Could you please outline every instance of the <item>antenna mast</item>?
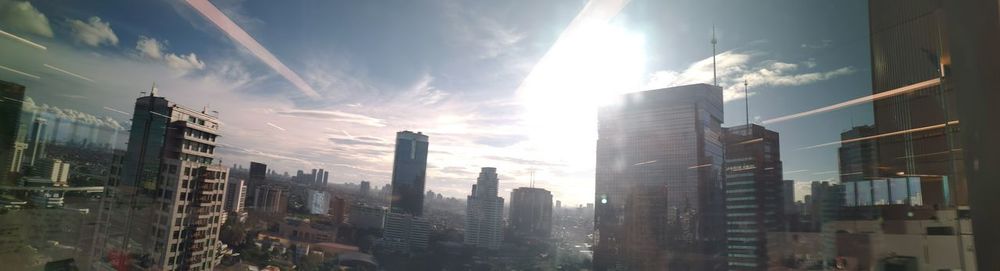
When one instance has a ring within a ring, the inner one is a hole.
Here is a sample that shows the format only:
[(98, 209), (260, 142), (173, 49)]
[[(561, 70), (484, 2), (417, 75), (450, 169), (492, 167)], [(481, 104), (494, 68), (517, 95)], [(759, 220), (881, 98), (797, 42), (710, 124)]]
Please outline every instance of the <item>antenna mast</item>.
[(717, 41), (715, 33), (715, 26), (713, 23), (711, 44), (713, 45), (713, 54), (712, 58), (713, 68), (713, 82), (714, 86), (718, 86), (717, 76), (716, 69), (716, 47)]
[(745, 88), (744, 91), (745, 100), (746, 116), (746, 121), (748, 129), (749, 129), (750, 125), (749, 103), (748, 81), (745, 78), (744, 83)]
[(529, 186), (532, 188), (534, 188), (535, 177), (535, 171), (536, 170), (532, 169), (530, 171), (530, 182)]

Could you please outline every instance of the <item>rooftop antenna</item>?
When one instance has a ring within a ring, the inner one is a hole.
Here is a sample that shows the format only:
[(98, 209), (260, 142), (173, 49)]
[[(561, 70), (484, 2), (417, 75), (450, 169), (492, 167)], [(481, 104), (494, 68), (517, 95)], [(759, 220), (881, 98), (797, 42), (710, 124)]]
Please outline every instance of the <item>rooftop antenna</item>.
[(530, 180), (529, 187), (534, 188), (535, 178), (535, 169), (533, 168), (529, 170), (530, 172)]
[(717, 76), (716, 69), (716, 49), (717, 41), (715, 31), (715, 26), (713, 23), (712, 33), (712, 37), (711, 41), (710, 41), (713, 46), (713, 54), (712, 58), (713, 64), (713, 80), (714, 86), (718, 86)]
[(150, 92), (151, 93), (149, 93), (151, 97), (156, 96), (156, 94), (158, 90), (156, 87), (156, 83), (154, 81), (151, 87)]
[(748, 82), (745, 78), (744, 83), (744, 88), (745, 86), (744, 93), (745, 101), (746, 117), (746, 121), (748, 129), (749, 129), (750, 125), (749, 102)]

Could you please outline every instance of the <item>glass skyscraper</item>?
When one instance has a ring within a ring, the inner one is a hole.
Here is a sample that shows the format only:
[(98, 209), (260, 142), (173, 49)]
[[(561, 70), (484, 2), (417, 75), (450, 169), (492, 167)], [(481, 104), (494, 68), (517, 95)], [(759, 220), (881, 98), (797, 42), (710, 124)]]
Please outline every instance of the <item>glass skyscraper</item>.
[(725, 156), (726, 257), (728, 270), (767, 270), (767, 233), (784, 229), (785, 205), (778, 133), (753, 124), (724, 128)]
[(598, 115), (598, 136), (596, 160), (596, 188), (594, 269), (599, 270), (630, 269), (635, 270), (662, 270), (666, 269), (713, 270), (724, 266), (723, 250), (724, 238), (722, 179), (723, 147), (721, 142), (723, 109), (722, 89), (712, 85), (697, 84), (625, 94), (617, 103), (601, 108)]
[(391, 212), (411, 214), (417, 216), (421, 216), (423, 211), (424, 194), (427, 164), (428, 144), (428, 136), (418, 132), (402, 131), (397, 133), (391, 183), (392, 187)]

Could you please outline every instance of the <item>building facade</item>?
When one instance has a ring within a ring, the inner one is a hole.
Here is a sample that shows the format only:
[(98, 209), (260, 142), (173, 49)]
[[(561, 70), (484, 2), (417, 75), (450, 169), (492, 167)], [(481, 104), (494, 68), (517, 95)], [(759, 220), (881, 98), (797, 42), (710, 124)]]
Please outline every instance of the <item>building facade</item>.
[(329, 213), (330, 203), (330, 194), (325, 191), (309, 190), (307, 196), (307, 201), (306, 206), (310, 214), (325, 214)]
[(289, 191), (288, 188), (280, 185), (272, 184), (260, 185), (255, 192), (256, 205), (253, 211), (261, 213), (274, 214), (284, 214), (287, 210), (287, 203), (289, 195)]
[(246, 183), (249, 193), (247, 196), (247, 206), (256, 206), (255, 196), (255, 192), (259, 186), (266, 183), (267, 169), (267, 165), (263, 163), (255, 162), (251, 162), (249, 169), (249, 175)]
[(419, 251), (427, 248), (429, 243), (430, 227), (429, 221), (422, 217), (412, 215), (403, 213), (395, 213), (389, 212), (385, 214), (383, 238), (378, 241), (382, 247), (392, 251), (404, 252)]
[(393, 168), (391, 180), (392, 194), (390, 205), (390, 212), (404, 213), (417, 216), (421, 216), (423, 212), (424, 195), (428, 148), (428, 136), (408, 131), (397, 132), (393, 164)]
[(509, 222), (510, 232), (513, 236), (531, 238), (546, 239), (551, 237), (553, 212), (552, 211), (552, 194), (547, 190), (539, 188), (525, 187), (513, 189), (510, 198), (510, 205)]
[(696, 84), (627, 94), (619, 97), (616, 103), (600, 108), (598, 116), (598, 134), (596, 162), (595, 229), (594, 269), (599, 270), (638, 269), (675, 269), (708, 270), (721, 268), (724, 264), (723, 249), (725, 228), (723, 219), (722, 176), (723, 152), (721, 124), (723, 116), (721, 88), (704, 84)]
[(215, 161), (214, 152), (218, 136), (219, 122), (216, 117), (173, 104), (162, 97), (155, 96), (155, 88), (149, 95), (137, 99), (127, 149), (122, 160), (121, 178), (110, 178), (100, 212), (95, 242), (92, 267), (98, 270), (128, 269), (147, 270), (212, 270), (221, 260), (222, 245), (217, 238), (222, 224), (224, 199), (228, 169)]
[(231, 214), (236, 216), (241, 221), (245, 220), (246, 215), (246, 211), (245, 207), (248, 188), (245, 180), (239, 179), (231, 178), (227, 184), (228, 188), (226, 191), (226, 195), (225, 210)]
[(28, 145), (17, 148), (17, 136), (20, 126), (22, 106), (19, 101), (23, 101), (25, 96), (25, 87), (21, 85), (5, 81), (0, 81), (0, 99), (4, 100), (0, 105), (0, 185), (9, 186), (13, 186), (16, 180), (24, 150)]
[(726, 253), (728, 270), (768, 270), (767, 232), (785, 231), (785, 213), (784, 187), (778, 133), (754, 124), (723, 128), (723, 140), (726, 145), (724, 171), (725, 175)]
[(504, 199), (498, 196), (498, 189), (499, 181), (496, 168), (488, 167), (483, 167), (477, 180), (477, 183), (473, 185), (471, 194), (467, 198), (467, 207), (466, 211), (464, 244), (477, 247), (491, 249), (499, 249), (502, 241)]

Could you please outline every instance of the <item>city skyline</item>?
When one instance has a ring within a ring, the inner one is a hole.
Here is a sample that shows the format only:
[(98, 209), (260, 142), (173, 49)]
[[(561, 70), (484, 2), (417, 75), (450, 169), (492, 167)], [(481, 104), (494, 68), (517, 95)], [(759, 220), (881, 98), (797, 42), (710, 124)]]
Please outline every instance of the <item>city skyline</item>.
[[(222, 29), (203, 17), (214, 14), (203, 5), (153, 3), (170, 12), (144, 17), (162, 23), (152, 26), (122, 12), (138, 9), (127, 2), (110, 3), (122, 8), (79, 7), (80, 13), (65, 13), (52, 2), (34, 1), (26, 12), (45, 15), (46, 21), (28, 21), (42, 28), (13, 28), (8, 32), (44, 47), (46, 51), (12, 39), (3, 39), (7, 67), (45, 80), (41, 80), (4, 70), (0, 73), (33, 89), (74, 89), (76, 94), (37, 92), (29, 96), (52, 108), (70, 108), (107, 123), (127, 124), (127, 101), (156, 81), (163, 94), (193, 107), (206, 106), (222, 115), (230, 132), (217, 155), (228, 164), (262, 160), (280, 172), (303, 168), (324, 168), (331, 172), (331, 182), (343, 183), (367, 180), (379, 185), (388, 184), (391, 159), (388, 146), (395, 130), (420, 130), (437, 138), (439, 148), (429, 156), (428, 187), (452, 197), (463, 197), (479, 166), (488, 165), (506, 168), (502, 193), (527, 185), (533, 170), (540, 185), (569, 206), (592, 202), (590, 186), (575, 185), (593, 179), (592, 158), (594, 127), (586, 116), (594, 113), (593, 97), (585, 97), (562, 113), (541, 110), (559, 102), (550, 98), (566, 89), (595, 82), (583, 81), (560, 86), (552, 93), (535, 92), (525, 78), (550, 78), (532, 81), (544, 86), (567, 75), (613, 71), (612, 66), (592, 70), (571, 70), (555, 43), (574, 43), (572, 18), (593, 16), (595, 8), (634, 16), (644, 16), (643, 8), (660, 8), (660, 3), (634, 1), (623, 7), (599, 1), (588, 7), (583, 3), (534, 3), (520, 7), (498, 4), (438, 3), (429, 7), (413, 7), (411, 15), (371, 25), (362, 33), (340, 27), (361, 18), (354, 16), (301, 16), (301, 25), (331, 25), (330, 36), (362, 34), (356, 42), (333, 41), (300, 34), (272, 36), (286, 24), (275, 17), (278, 12), (295, 6), (275, 7), (260, 3), (216, 3), (216, 7), (309, 87), (305, 87), (286, 72), (274, 72), (272, 63), (246, 51), (246, 40), (226, 38), (233, 29)], [(825, 35), (809, 35), (789, 40), (758, 29), (792, 27), (768, 20), (749, 27), (736, 23), (740, 16), (725, 16), (717, 20), (719, 41), (719, 76), (726, 92), (727, 106), (740, 106), (740, 90), (732, 88), (741, 77), (749, 78), (753, 94), (786, 94), (800, 97), (821, 89), (850, 89), (816, 99), (816, 107), (868, 93), (867, 57), (839, 58), (854, 51), (865, 51), (865, 41), (854, 41), (849, 33), (866, 26), (853, 23), (835, 28), (819, 27)], [(658, 32), (618, 31), (636, 27), (625, 15), (610, 22), (611, 35), (626, 37), (627, 44), (607, 44), (613, 48), (643, 48), (635, 63), (607, 63), (611, 66), (636, 64), (637, 87), (619, 87), (621, 82), (596, 82), (603, 93), (635, 91), (655, 86), (711, 81), (706, 75), (711, 19), (676, 13), (685, 27)], [(802, 182), (835, 178), (836, 158), (796, 149), (836, 140), (836, 131), (800, 131), (780, 122), (774, 129), (785, 134), (802, 134), (789, 140), (795, 161), (786, 166), (789, 178)], [(420, 55), (387, 54), (391, 49), (358, 45), (391, 41), (394, 33), (413, 40)], [(768, 6), (714, 5), (680, 8), (698, 10), (718, 7), (720, 14), (736, 15), (739, 9), (767, 10)], [(334, 42), (332, 51), (295, 53), (298, 42)], [(523, 9), (533, 13), (562, 10), (540, 19), (520, 20), (503, 16)], [(866, 15), (863, 5), (833, 6), (838, 14), (860, 18)], [(759, 121), (793, 112), (771, 110), (767, 101), (760, 101)], [(433, 16), (439, 12), (462, 10), (473, 7), (487, 16)], [(790, 5), (797, 17), (832, 9)], [(579, 120), (562, 126), (549, 125), (564, 114), (579, 114)], [(355, 7), (375, 11), (401, 9), (370, 3)], [(226, 100), (234, 103), (211, 103), (192, 99), (194, 92), (212, 100)], [(442, 41), (457, 44), (446, 53), (433, 49)], [(29, 59), (40, 54), (51, 60), (48, 68)], [(725, 119), (743, 120), (742, 112), (732, 109)], [(604, 62), (609, 56), (593, 55), (587, 65)], [(61, 25), (55, 21), (68, 21), (89, 26), (74, 28)], [(564, 72), (548, 72), (541, 63), (551, 63)], [(864, 116), (853, 109), (836, 117)], [(423, 31), (399, 30), (412, 23)], [(832, 50), (829, 54), (810, 60), (814, 53)], [(274, 137), (288, 138), (280, 142), (261, 140)], [(415, 18), (442, 17), (438, 20), (422, 21)], [(683, 36), (684, 41), (661, 42)], [(464, 33), (460, 26), (475, 29)], [(871, 121), (858, 117), (858, 124)], [(564, 142), (567, 135), (580, 135)]]

